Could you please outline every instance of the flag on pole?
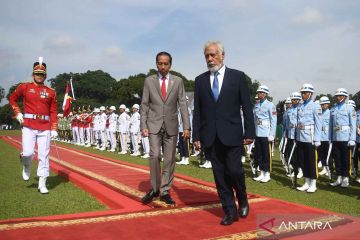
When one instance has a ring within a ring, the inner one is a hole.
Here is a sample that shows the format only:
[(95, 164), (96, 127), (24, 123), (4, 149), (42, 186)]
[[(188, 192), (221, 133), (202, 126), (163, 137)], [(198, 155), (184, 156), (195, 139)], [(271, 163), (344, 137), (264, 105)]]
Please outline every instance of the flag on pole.
[(70, 114), (72, 99), (69, 95), (69, 89), (70, 91), (69, 83), (66, 84), (66, 89), (64, 97), (63, 106), (62, 105), (63, 112), (63, 116), (65, 117), (69, 115)]

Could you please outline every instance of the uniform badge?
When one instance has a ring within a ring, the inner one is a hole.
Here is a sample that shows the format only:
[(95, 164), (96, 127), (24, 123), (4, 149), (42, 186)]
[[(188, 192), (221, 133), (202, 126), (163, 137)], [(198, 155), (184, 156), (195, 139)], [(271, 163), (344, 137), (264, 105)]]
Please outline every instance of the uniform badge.
[(40, 92), (40, 97), (43, 98), (48, 98), (49, 94), (45, 91), (47, 90), (44, 90)]
[(29, 93), (35, 93), (35, 91), (32, 87), (30, 90), (29, 88)]

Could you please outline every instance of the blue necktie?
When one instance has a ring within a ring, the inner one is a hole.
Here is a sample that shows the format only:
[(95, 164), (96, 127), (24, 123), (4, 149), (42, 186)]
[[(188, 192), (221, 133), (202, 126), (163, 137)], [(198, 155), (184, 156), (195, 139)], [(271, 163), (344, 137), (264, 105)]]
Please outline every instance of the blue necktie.
[(216, 72), (214, 74), (214, 78), (213, 83), (212, 90), (215, 102), (217, 102), (219, 94), (219, 85), (217, 75), (220, 73)]

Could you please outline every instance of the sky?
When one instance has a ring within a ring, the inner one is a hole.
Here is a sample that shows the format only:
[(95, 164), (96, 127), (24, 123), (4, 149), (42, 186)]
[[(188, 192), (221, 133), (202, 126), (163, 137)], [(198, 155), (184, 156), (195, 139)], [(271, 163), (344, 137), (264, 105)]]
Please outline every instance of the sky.
[(149, 69), (155, 68), (155, 56), (160, 51), (167, 51), (173, 55), (172, 69), (181, 73), (187, 78), (193, 80), (198, 75), (207, 70), (202, 47), (208, 40), (219, 40), (225, 45), (225, 66), (243, 71), (253, 79), (270, 88), (270, 95), (277, 102), (286, 98), (294, 91), (299, 91), (303, 83), (310, 83), (314, 85), (316, 94), (334, 94), (337, 88), (343, 87), (353, 94), (360, 90), (359, 78), (360, 74), (360, 0), (276, 0), (199, 0), (195, 1), (155, 0), (151, 1), (139, 0), (73, 0), (31, 1), (13, 0), (2, 2), (0, 10), (0, 84), (7, 92), (9, 87), (19, 82), (31, 79), (32, 65), (41, 55), (48, 66), (48, 80), (62, 73), (78, 73), (100, 69), (107, 72), (117, 80), (140, 73), (147, 73)]

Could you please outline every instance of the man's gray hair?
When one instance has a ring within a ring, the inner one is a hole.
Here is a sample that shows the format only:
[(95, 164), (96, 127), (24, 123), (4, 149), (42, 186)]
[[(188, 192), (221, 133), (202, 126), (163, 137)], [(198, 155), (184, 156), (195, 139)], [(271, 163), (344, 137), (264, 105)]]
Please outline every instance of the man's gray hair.
[(209, 41), (205, 43), (204, 47), (203, 51), (204, 49), (204, 53), (206, 49), (207, 48), (211, 45), (216, 45), (220, 53), (220, 54), (224, 55), (225, 54), (224, 45), (219, 41)]

